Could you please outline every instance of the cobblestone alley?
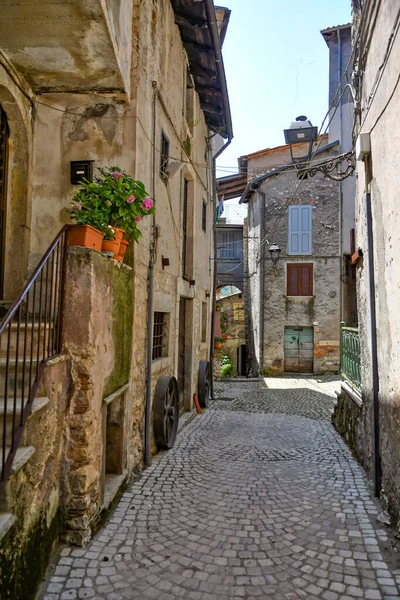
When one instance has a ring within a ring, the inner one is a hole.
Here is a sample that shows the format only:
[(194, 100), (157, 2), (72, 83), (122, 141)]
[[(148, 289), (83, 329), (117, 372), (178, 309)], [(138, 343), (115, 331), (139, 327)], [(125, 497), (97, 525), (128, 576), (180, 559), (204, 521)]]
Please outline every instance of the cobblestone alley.
[(362, 471), (329, 421), (337, 380), (285, 379), (267, 379), (268, 390), (263, 381), (217, 383), (218, 400), (202, 415), (196, 416), (180, 433), (174, 449), (155, 458), (152, 465), (123, 495), (117, 507), (104, 526), (85, 549), (63, 549), (57, 564), (50, 566), (40, 597), (49, 600), (88, 598), (109, 600), (142, 599), (226, 600), (231, 598), (293, 600), (299, 598), (332, 600), (357, 598), (388, 599), (400, 598), (400, 563), (385, 526), (377, 519), (381, 509), (374, 499)]

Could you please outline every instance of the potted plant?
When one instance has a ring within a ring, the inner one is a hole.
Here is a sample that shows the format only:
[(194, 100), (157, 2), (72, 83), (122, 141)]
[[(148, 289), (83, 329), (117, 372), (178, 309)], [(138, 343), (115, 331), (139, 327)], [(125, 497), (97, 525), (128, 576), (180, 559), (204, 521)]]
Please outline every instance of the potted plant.
[(98, 168), (101, 177), (96, 177), (95, 182), (99, 188), (99, 192), (106, 200), (109, 204), (108, 224), (116, 231), (120, 241), (124, 232), (131, 233), (136, 243), (142, 235), (138, 225), (143, 218), (155, 212), (155, 208), (153, 199), (149, 197), (144, 185), (141, 181), (134, 180), (125, 172), (118, 167), (110, 167), (108, 168)]
[[(155, 212), (154, 202), (148, 195), (142, 182), (134, 180), (118, 167), (98, 168), (99, 174), (93, 182), (83, 179), (81, 183), (82, 188), (74, 195), (72, 208), (68, 212), (78, 225), (69, 232), (69, 245), (88, 245), (98, 250), (101, 250), (101, 242), (104, 237), (104, 250), (114, 252), (114, 256), (120, 255), (120, 247), (123, 234), (126, 231), (132, 234), (135, 241), (139, 240), (141, 234), (138, 224), (146, 216)], [(96, 245), (87, 242), (84, 233), (88, 228), (96, 228), (98, 241)], [(108, 242), (114, 242), (111, 246)]]
[(90, 182), (83, 183), (84, 188), (75, 193), (71, 209), (67, 211), (70, 215), (72, 219), (76, 221), (76, 225), (70, 228), (68, 234), (68, 245), (74, 245), (85, 246), (101, 251), (102, 241), (106, 232), (105, 229), (108, 219), (109, 206), (102, 201), (102, 199), (92, 196), (87, 188)]
[(214, 339), (214, 347), (215, 349), (219, 349), (222, 348), (223, 343), (226, 341), (223, 337), (217, 336), (215, 336)]

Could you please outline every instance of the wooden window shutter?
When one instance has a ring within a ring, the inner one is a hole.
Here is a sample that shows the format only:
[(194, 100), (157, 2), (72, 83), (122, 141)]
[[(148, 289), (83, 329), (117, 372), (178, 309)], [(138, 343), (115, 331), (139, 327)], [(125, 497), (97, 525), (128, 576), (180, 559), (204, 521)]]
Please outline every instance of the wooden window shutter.
[(297, 265), (288, 264), (287, 271), (287, 295), (291, 296), (298, 295), (298, 272)]
[(308, 205), (298, 205), (296, 206), (289, 206), (288, 242), (288, 254), (312, 254), (312, 206)]
[(303, 265), (300, 267), (301, 275), (300, 281), (301, 291), (300, 295), (305, 296), (312, 296), (312, 278), (313, 280), (312, 273), (312, 265)]
[(287, 296), (313, 296), (313, 264), (287, 264)]

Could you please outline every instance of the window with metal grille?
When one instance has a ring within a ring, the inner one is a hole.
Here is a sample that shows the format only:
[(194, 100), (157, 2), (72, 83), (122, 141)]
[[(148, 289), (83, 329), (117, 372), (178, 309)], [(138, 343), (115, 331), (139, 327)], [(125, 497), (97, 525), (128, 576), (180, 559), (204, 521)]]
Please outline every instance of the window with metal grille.
[(202, 212), (202, 228), (203, 232), (206, 232), (207, 218), (207, 205), (205, 201), (203, 199)]
[(152, 357), (153, 360), (160, 358), (166, 355), (166, 348), (167, 326), (167, 314), (162, 312), (155, 312), (154, 315), (153, 336)]
[(169, 157), (169, 141), (167, 137), (163, 131), (161, 133), (161, 147), (160, 170), (160, 176), (165, 182), (167, 179), (167, 173)]
[(182, 232), (182, 275), (183, 277), (187, 276), (187, 224), (188, 202), (188, 191), (189, 183), (187, 179), (184, 179), (183, 202)]
[(206, 342), (207, 338), (207, 304), (206, 302), (202, 302), (202, 317), (201, 324), (202, 322), (201, 335), (201, 340), (202, 342)]
[(313, 264), (308, 264), (302, 263), (300, 264), (287, 264), (287, 296), (313, 296)]

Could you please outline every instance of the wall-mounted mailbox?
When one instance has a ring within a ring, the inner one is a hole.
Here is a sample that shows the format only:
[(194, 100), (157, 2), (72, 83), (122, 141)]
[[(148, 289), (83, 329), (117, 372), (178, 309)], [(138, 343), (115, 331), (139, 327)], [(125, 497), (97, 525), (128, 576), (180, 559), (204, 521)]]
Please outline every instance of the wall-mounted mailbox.
[(85, 161), (71, 161), (71, 184), (78, 184), (84, 179), (88, 180), (92, 182), (93, 180), (93, 166), (94, 160), (87, 160)]

